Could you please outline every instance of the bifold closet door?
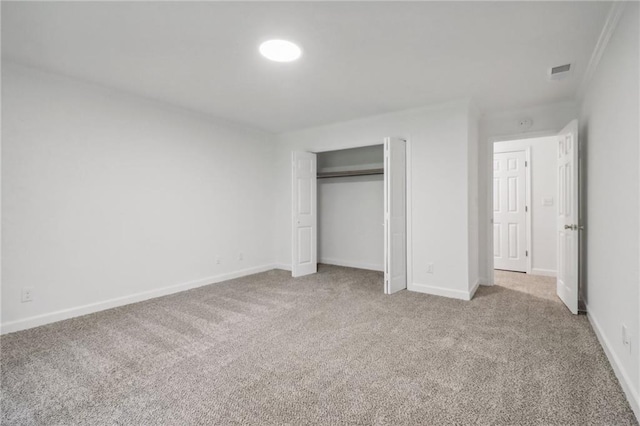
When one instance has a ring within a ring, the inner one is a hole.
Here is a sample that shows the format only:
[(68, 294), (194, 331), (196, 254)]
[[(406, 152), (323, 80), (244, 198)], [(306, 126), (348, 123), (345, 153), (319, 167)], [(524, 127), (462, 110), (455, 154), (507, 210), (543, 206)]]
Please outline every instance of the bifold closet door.
[(307, 152), (292, 152), (292, 276), (297, 277), (317, 273), (317, 194), (316, 175), (317, 163), (316, 154)]
[(385, 138), (384, 147), (384, 161), (385, 239), (385, 294), (391, 294), (407, 288), (407, 265), (406, 242), (406, 142), (398, 138)]

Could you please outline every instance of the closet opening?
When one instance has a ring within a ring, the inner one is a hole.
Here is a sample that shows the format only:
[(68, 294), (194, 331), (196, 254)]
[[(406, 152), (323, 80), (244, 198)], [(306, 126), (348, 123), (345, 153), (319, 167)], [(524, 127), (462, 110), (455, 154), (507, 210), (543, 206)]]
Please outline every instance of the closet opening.
[(293, 152), (292, 197), (292, 276), (297, 277), (317, 272), (317, 263), (343, 266), (384, 272), (384, 292), (390, 294), (406, 288), (407, 277), (406, 222), (406, 141), (398, 138), (385, 138), (384, 143), (360, 147), (318, 152)]
[(364, 147), (317, 153), (318, 249), (318, 261), (323, 264), (336, 265), (384, 272), (384, 145), (373, 145)]

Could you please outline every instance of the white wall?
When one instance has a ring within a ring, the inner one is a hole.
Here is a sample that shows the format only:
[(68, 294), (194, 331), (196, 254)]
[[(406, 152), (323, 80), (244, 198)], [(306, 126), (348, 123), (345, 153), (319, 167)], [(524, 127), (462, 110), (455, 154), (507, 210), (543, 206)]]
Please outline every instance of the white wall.
[[(468, 187), (469, 101), (460, 101), (441, 105), (399, 112), (282, 134), (277, 137), (277, 148), (275, 167), (277, 191), (276, 200), (276, 261), (284, 267), (291, 267), (291, 151), (321, 151), (382, 143), (384, 136), (399, 136), (409, 140), (409, 150), (411, 218), (409, 238), (412, 250), (411, 267), (409, 271), (410, 289), (462, 298), (469, 298), (468, 223)], [(426, 263), (434, 263), (434, 274), (427, 273)]]
[[(573, 101), (530, 108), (507, 111), (497, 113), (485, 114), (480, 120), (479, 163), (479, 216), (480, 276), (482, 281), (489, 284), (493, 283), (493, 237), (491, 221), (492, 213), (491, 193), (493, 142), (498, 141), (521, 139), (528, 137), (548, 136), (559, 132), (564, 126), (577, 117), (577, 106)], [(523, 117), (532, 119), (532, 126), (527, 129), (519, 128), (518, 123)]]
[[(532, 274), (556, 276), (557, 250), (557, 155), (557, 137), (547, 137), (498, 142), (494, 144), (494, 152), (506, 152), (530, 149), (531, 191), (531, 205), (529, 206), (531, 214), (531, 250)], [(545, 198), (553, 199), (553, 205), (549, 206), (542, 205)]]
[[(273, 144), (267, 134), (214, 121), (210, 117), (192, 113), (116, 91), (4, 62), (2, 66), (2, 141), (2, 248), (2, 331), (13, 330), (161, 294), (272, 266), (273, 181), (272, 176)], [(21, 303), (21, 288), (33, 287), (33, 302)], [(244, 261), (237, 260), (239, 252), (244, 253)], [(221, 257), (221, 264), (215, 264), (216, 255)], [(167, 287), (187, 283), (186, 287)]]
[[(627, 2), (621, 19), (606, 48), (586, 92), (581, 111), (581, 141), (585, 144), (586, 170), (586, 273), (583, 291), (590, 319), (628, 396), (635, 404), (636, 415), (640, 417), (639, 402), (640, 380), (640, 341), (639, 326), (640, 318), (639, 231), (639, 146), (640, 86), (639, 3)], [(621, 326), (624, 322), (633, 337), (630, 348), (622, 344)]]
[(321, 263), (333, 264), (382, 271), (384, 270), (384, 192), (382, 175), (374, 175), (343, 178), (318, 179), (318, 258)]

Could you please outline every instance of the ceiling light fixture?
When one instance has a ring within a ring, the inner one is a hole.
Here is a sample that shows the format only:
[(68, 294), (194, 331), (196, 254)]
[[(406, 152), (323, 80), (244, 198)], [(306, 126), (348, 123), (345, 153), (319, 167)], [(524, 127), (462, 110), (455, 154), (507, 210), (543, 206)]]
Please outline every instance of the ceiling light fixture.
[(269, 40), (262, 43), (259, 48), (261, 54), (268, 59), (278, 62), (289, 62), (297, 60), (302, 54), (301, 48), (296, 44), (286, 40)]

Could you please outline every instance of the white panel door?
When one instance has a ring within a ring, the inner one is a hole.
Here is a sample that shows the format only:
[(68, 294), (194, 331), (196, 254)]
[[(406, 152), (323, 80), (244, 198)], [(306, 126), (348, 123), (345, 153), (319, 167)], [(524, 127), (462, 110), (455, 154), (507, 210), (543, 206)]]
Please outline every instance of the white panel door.
[(558, 142), (558, 219), (557, 223), (558, 231), (558, 261), (557, 294), (573, 314), (578, 314), (578, 284), (579, 216), (578, 208), (579, 204), (578, 175), (578, 129), (577, 120), (573, 120), (559, 133)]
[(306, 152), (292, 152), (292, 159), (292, 276), (296, 277), (316, 273), (317, 269), (317, 196), (316, 173), (317, 163), (315, 154)]
[(384, 167), (385, 233), (385, 294), (391, 294), (407, 288), (407, 265), (406, 242), (406, 141), (396, 138), (385, 138), (384, 147), (385, 152)]
[(526, 151), (516, 151), (514, 152), (494, 153), (493, 168), (493, 199), (494, 269), (527, 272), (527, 262), (526, 201)]

